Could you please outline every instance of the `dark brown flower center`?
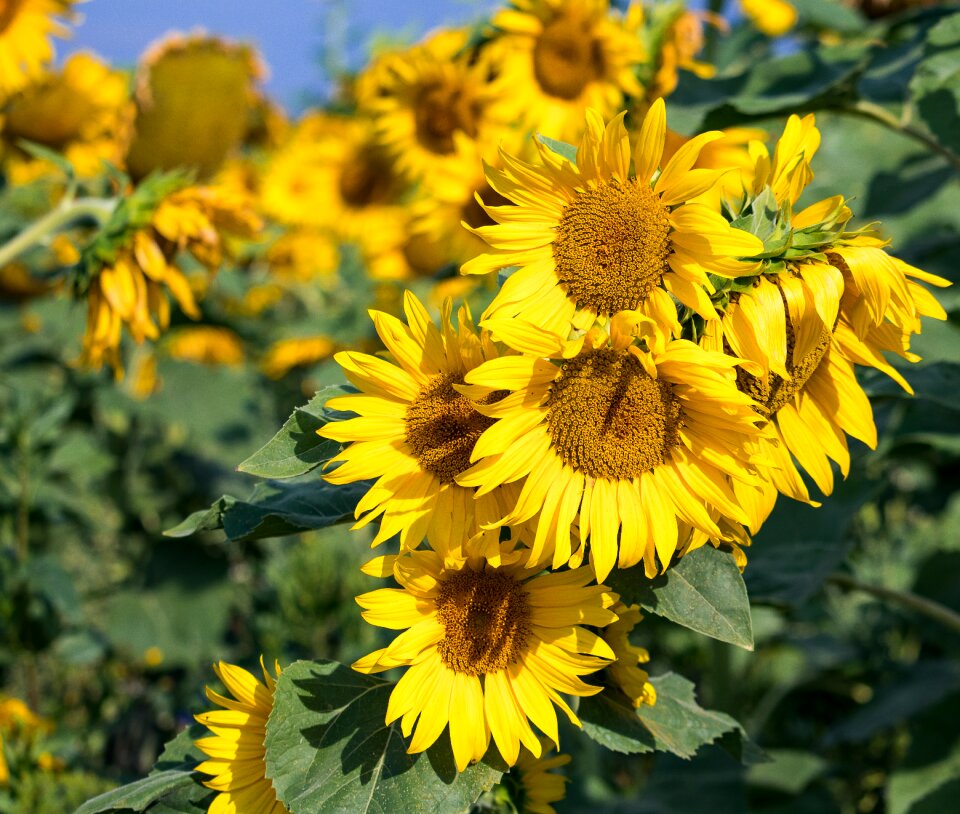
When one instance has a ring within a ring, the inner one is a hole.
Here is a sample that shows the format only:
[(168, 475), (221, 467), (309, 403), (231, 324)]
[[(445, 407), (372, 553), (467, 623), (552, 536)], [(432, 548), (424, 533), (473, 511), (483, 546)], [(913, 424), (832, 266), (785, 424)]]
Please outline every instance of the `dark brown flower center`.
[(606, 69), (602, 43), (594, 37), (589, 20), (571, 16), (560, 16), (546, 25), (538, 37), (533, 50), (533, 69), (536, 80), (546, 94), (568, 100), (577, 99), (589, 83), (603, 77)]
[(602, 349), (587, 352), (565, 363), (550, 389), (548, 425), (555, 452), (566, 464), (590, 477), (617, 480), (634, 478), (663, 464), (669, 451), (678, 445), (682, 418), (681, 404), (666, 381), (651, 378), (637, 358), (624, 351)]
[(474, 139), (477, 134), (477, 125), (482, 113), (480, 103), (469, 89), (460, 83), (452, 82), (437, 82), (422, 89), (416, 101), (414, 110), (417, 138), (424, 147), (431, 152), (439, 154), (451, 154), (454, 150), (454, 133), (459, 130)]
[(387, 202), (390, 198), (393, 184), (389, 166), (383, 159), (368, 148), (359, 151), (353, 159), (345, 163), (339, 176), (339, 191), (344, 202), (349, 206), (358, 208)]
[(501, 671), (521, 657), (529, 632), (529, 610), (523, 584), (505, 573), (493, 570), (479, 571), (465, 568), (441, 582), (436, 599), (437, 615), (445, 630), (444, 638), (438, 645), (438, 652), (444, 664), (454, 671), (468, 675), (479, 675)]
[[(474, 229), (482, 226), (493, 225), (495, 222), (480, 205), (473, 195), (461, 210), (461, 219)], [(478, 191), (483, 202), (489, 206), (499, 206), (508, 205), (512, 202), (492, 189), (487, 183)]]
[(565, 209), (559, 223), (553, 245), (556, 272), (560, 285), (579, 308), (587, 308), (605, 315), (638, 308), (660, 282), (663, 274), (669, 270), (668, 259), (671, 253), (670, 228), (667, 209), (653, 193), (647, 182), (629, 181), (623, 184), (611, 181), (579, 194)]

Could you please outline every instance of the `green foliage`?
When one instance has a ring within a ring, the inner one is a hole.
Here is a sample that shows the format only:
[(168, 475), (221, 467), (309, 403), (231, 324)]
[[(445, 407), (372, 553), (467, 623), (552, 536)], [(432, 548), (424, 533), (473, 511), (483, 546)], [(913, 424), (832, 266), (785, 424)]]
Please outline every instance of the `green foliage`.
[(398, 724), (384, 725), (387, 702), (394, 684), (359, 674), (335, 662), (296, 662), (285, 669), (278, 680), (273, 709), (267, 724), (266, 751), (267, 776), (272, 780), (279, 799), (295, 814), (318, 814), (401, 810), (426, 812), (463, 810), (500, 779), (503, 770), (485, 760), (457, 773), (448, 742), (440, 741), (423, 754), (409, 755)]
[(651, 580), (646, 578), (641, 566), (611, 573), (607, 581), (627, 604), (638, 604), (644, 609), (705, 635), (749, 649), (753, 649), (753, 635), (749, 601), (741, 574), (730, 554), (710, 546), (704, 546), (683, 557), (663, 574)]

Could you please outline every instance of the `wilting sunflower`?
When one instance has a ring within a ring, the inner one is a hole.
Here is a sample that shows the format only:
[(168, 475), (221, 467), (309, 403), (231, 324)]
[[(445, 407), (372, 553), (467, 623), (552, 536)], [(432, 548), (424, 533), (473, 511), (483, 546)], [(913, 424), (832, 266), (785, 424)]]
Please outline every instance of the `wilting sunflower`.
[(487, 151), (495, 147), (500, 135), (509, 123), (509, 113), (503, 113), (504, 101), (511, 92), (499, 77), (500, 70), (490, 51), (461, 53), (468, 43), (467, 31), (442, 31), (424, 43), (415, 46), (403, 54), (397, 54), (385, 64), (379, 94), (366, 105), (373, 119), (378, 141), (387, 151), (401, 174), (409, 181), (419, 181), (447, 163), (458, 161), (456, 136), (460, 135), (483, 145)]
[(73, 0), (6, 0), (0, 7), (0, 102), (41, 74), (43, 69), (55, 57), (50, 37), (66, 37), (69, 32), (62, 20), (69, 10)]
[(508, 765), (517, 763), (521, 743), (536, 757), (541, 756), (541, 742), (529, 724), (533, 723), (555, 744), (560, 745), (555, 704), (578, 726), (578, 719), (561, 695), (590, 696), (601, 690), (579, 678), (605, 666), (614, 654), (601, 638), (580, 625), (603, 627), (617, 619), (610, 609), (616, 598), (604, 585), (591, 585), (593, 573), (586, 567), (540, 575), (525, 567), (526, 552), (504, 550), (496, 565), (488, 556), (443, 556), (431, 550), (416, 550), (386, 560), (402, 589), (379, 589), (356, 598), (369, 623), (403, 632), (387, 647), (358, 660), (352, 667), (367, 674), (397, 667), (408, 668), (392, 692), (385, 719), (388, 724), (400, 718), (403, 735), (412, 737), (407, 752), (418, 753), (430, 747), (448, 725), (456, 766), (461, 770), (484, 756), (491, 736)]
[(766, 419), (764, 444), (771, 467), (759, 485), (733, 484), (741, 503), (750, 516), (750, 528), (756, 530), (772, 508), (778, 492), (809, 502), (809, 494), (793, 459), (807, 472), (825, 495), (833, 489), (832, 459), (845, 477), (850, 465), (847, 434), (875, 447), (877, 437), (870, 402), (855, 378), (854, 364), (873, 366), (909, 388), (904, 378), (883, 356), (888, 350), (912, 362), (919, 358), (909, 352), (910, 336), (921, 331), (921, 317), (946, 318), (943, 309), (918, 281), (939, 286), (950, 284), (886, 254), (884, 241), (868, 230), (848, 231), (851, 212), (840, 195), (820, 201), (794, 214), (793, 206), (813, 176), (809, 163), (821, 139), (812, 117), (790, 117), (771, 161), (762, 145), (755, 145), (757, 163), (754, 193), (774, 198), (791, 231), (789, 255), (767, 259), (752, 285), (725, 295), (720, 319), (706, 324), (702, 344), (712, 350), (727, 350), (741, 359), (737, 386), (756, 399), (758, 413)]
[(717, 185), (723, 170), (691, 169), (703, 146), (724, 136), (714, 131), (690, 140), (679, 149), (654, 180), (665, 145), (665, 106), (657, 99), (645, 119), (633, 154), (636, 176), (629, 175), (631, 149), (622, 114), (605, 126), (595, 112), (588, 110), (586, 135), (578, 148), (576, 165), (538, 144), (542, 166), (535, 166), (503, 154), (504, 171), (488, 169), (487, 177), (492, 188), (515, 205), (485, 208), (497, 224), (474, 230), (495, 249), (463, 265), (462, 273), (481, 274), (516, 266), (483, 316), (496, 336), (502, 325), (518, 317), (566, 340), (572, 328), (584, 329), (621, 311), (639, 311), (678, 334), (679, 326), (674, 298), (705, 318), (717, 317), (708, 295), (714, 290), (708, 276), (737, 277), (751, 273), (758, 264), (739, 260), (762, 252), (763, 243), (755, 236), (734, 228), (716, 211), (690, 201)]
[[(371, 312), (377, 332), (396, 363), (362, 353), (340, 352), (335, 357), (349, 380), (363, 392), (328, 400), (330, 408), (355, 412), (360, 417), (325, 424), (318, 434), (350, 445), (330, 462), (339, 466), (324, 476), (331, 483), (341, 484), (374, 478), (378, 479), (356, 506), (357, 528), (380, 517), (380, 527), (372, 544), (376, 545), (399, 533), (403, 548), (414, 548), (426, 535), (434, 545), (448, 539), (467, 540), (482, 532), (490, 551), (498, 551), (498, 530), (482, 531), (481, 526), (496, 521), (509, 512), (519, 492), (518, 485), (487, 491), (475, 500), (475, 489), (458, 486), (455, 478), (468, 468), (477, 437), (494, 422), (456, 390), (471, 370), (501, 354), (487, 333), (477, 333), (466, 308), (459, 311), (457, 328), (452, 324), (450, 302), (444, 304), (439, 331), (421, 303), (408, 291), (403, 299), (407, 324), (382, 312)], [(495, 401), (499, 394), (492, 393), (487, 400)]]
[[(149, 217), (149, 224), (125, 235), (122, 244), (112, 247), (113, 259), (95, 273), (87, 288), (88, 315), (81, 359), (81, 364), (98, 369), (106, 362), (121, 376), (123, 370), (119, 349), (124, 324), (136, 342), (156, 339), (169, 324), (170, 305), (164, 292), (168, 291), (186, 315), (194, 319), (200, 316), (191, 283), (177, 265), (177, 255), (186, 251), (211, 272), (215, 272), (224, 260), (227, 237), (251, 237), (261, 225), (246, 200), (214, 187), (190, 186), (173, 192), (163, 198)], [(118, 210), (115, 215), (124, 225), (128, 216)]]
[(592, 330), (578, 353), (554, 354), (554, 359), (509, 356), (486, 363), (466, 375), (470, 395), (476, 398), (496, 388), (513, 392), (495, 404), (477, 405), (480, 412), (498, 420), (477, 439), (472, 458), (479, 463), (458, 476), (457, 483), (477, 488), (479, 494), (526, 477), (516, 508), (502, 521), (507, 524), (537, 520), (531, 563), (579, 561), (585, 552), (575, 549), (574, 522), (579, 516), (579, 541), (590, 544), (590, 559), (600, 581), (616, 566), (626, 568), (643, 560), (646, 573), (652, 577), (667, 567), (679, 548), (681, 521), (717, 539), (726, 536), (710, 511), (740, 523), (745, 518), (728, 484), (728, 478), (756, 480), (751, 460), (757, 455), (754, 401), (736, 389), (735, 359), (720, 353), (708, 353), (686, 340), (667, 341), (648, 333), (649, 351), (632, 343), (641, 315), (621, 313), (610, 322), (611, 337)]
[(628, 606), (619, 601), (613, 608), (619, 619), (605, 628), (602, 635), (613, 651), (617, 660), (606, 669), (610, 681), (620, 689), (637, 709), (644, 704), (651, 705), (656, 704), (656, 690), (649, 680), (649, 674), (640, 665), (646, 664), (650, 658), (647, 650), (633, 645), (628, 636), (643, 618), (638, 605)]
[(524, 747), (512, 771), (505, 775), (499, 784), (491, 790), (490, 795), (496, 803), (502, 794), (506, 794), (513, 808), (520, 814), (557, 814), (551, 804), (562, 800), (565, 796), (566, 788), (569, 778), (552, 770), (567, 765), (572, 761), (570, 755), (556, 754), (548, 756), (552, 749), (552, 745), (546, 738), (541, 738), (542, 755), (537, 757)]
[[(45, 74), (12, 100), (5, 110), (2, 135), (11, 146), (21, 139), (26, 139), (63, 152), (81, 177), (91, 177), (101, 172), (103, 159), (120, 167), (124, 156), (133, 111), (129, 99), (128, 78), (123, 72), (112, 69), (91, 53), (75, 53), (68, 58), (61, 69)], [(11, 167), (6, 168), (13, 183), (18, 183), (18, 176), (32, 171), (19, 165), (24, 162), (37, 163), (37, 159), (23, 159), (17, 150)]]
[(611, 9), (608, 0), (513, 0), (510, 6), (493, 16), (493, 24), (502, 34), (494, 41), (493, 48), (503, 54), (502, 74), (527, 129), (558, 139), (574, 141), (582, 134), (584, 109), (596, 109), (604, 119), (624, 107), (625, 97), (641, 95), (643, 91), (634, 72), (646, 56), (638, 31), (642, 18), (642, 5), (634, 3), (624, 17)]
[[(194, 744), (209, 757), (197, 766), (196, 771), (213, 776), (204, 782), (206, 786), (219, 792), (208, 809), (208, 814), (282, 814), (287, 810), (277, 799), (272, 783), (265, 775), (265, 741), (267, 719), (272, 709), (275, 680), (261, 659), (263, 683), (245, 669), (223, 662), (214, 665), (214, 671), (233, 698), (224, 697), (208, 687), (205, 692), (210, 701), (223, 708), (199, 714), (194, 717), (214, 734), (198, 740)], [(278, 678), (282, 670), (276, 662), (273, 670)]]

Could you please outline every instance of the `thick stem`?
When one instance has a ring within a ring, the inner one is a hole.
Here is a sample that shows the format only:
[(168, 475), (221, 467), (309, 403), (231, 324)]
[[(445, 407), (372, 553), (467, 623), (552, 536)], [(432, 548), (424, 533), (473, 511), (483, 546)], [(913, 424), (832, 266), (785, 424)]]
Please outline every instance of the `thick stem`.
[(73, 221), (82, 218), (92, 218), (102, 224), (110, 217), (116, 205), (115, 199), (82, 198), (64, 202), (31, 224), (0, 247), (0, 267), (5, 266), (25, 251), (40, 243), (47, 237)]
[(951, 609), (939, 603), (912, 593), (888, 588), (863, 582), (847, 574), (839, 573), (832, 573), (826, 580), (831, 583), (846, 589), (861, 591), (902, 606), (934, 620), (956, 632), (960, 633), (960, 615)]
[(881, 106), (865, 100), (858, 100), (847, 108), (841, 108), (841, 112), (845, 112), (875, 121), (910, 138), (924, 145), (928, 150), (946, 159), (956, 171), (960, 172), (960, 156), (942, 145), (931, 136), (920, 129), (902, 120)]

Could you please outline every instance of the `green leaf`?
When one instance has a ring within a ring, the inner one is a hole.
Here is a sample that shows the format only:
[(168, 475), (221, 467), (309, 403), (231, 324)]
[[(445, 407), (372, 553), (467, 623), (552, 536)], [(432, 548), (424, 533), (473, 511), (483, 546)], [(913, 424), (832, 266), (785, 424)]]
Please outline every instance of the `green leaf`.
[(863, 377), (864, 390), (871, 399), (879, 397), (891, 397), (896, 399), (919, 400), (926, 400), (953, 410), (960, 410), (960, 403), (955, 396), (960, 390), (960, 364), (948, 362), (935, 362), (903, 371), (908, 381), (914, 389), (915, 397), (905, 392), (897, 383), (885, 376), (877, 374)]
[(53, 165), (65, 176), (71, 189), (74, 187), (76, 174), (74, 166), (64, 155), (43, 145), (21, 138), (18, 142), (19, 147), (34, 158), (47, 162)]
[(225, 495), (218, 499), (209, 509), (201, 510), (192, 513), (177, 525), (162, 532), (166, 536), (176, 538), (187, 537), (201, 531), (223, 529), (223, 514), (237, 501), (233, 497)]
[(240, 471), (266, 478), (288, 478), (304, 474), (338, 454), (342, 447), (341, 443), (318, 436), (316, 431), (329, 422), (351, 418), (352, 414), (326, 409), (324, 405), (329, 398), (356, 390), (352, 388), (330, 386), (322, 389), (305, 405), (295, 409), (278, 433), (265, 445), (238, 466)]
[(750, 767), (747, 773), (747, 781), (752, 785), (772, 789), (793, 795), (799, 794), (808, 785), (825, 771), (829, 764), (824, 758), (810, 752), (788, 749), (771, 749), (766, 753), (770, 760)]
[(663, 574), (651, 580), (647, 578), (640, 566), (612, 572), (606, 581), (628, 603), (637, 603), (646, 610), (708, 636), (752, 650), (753, 636), (749, 602), (742, 575), (730, 554), (707, 545), (688, 554)]
[(791, 0), (791, 4), (796, 8), (801, 24), (806, 24), (844, 34), (857, 34), (861, 32), (865, 24), (863, 16), (856, 11), (833, 0)]
[(724, 713), (704, 709), (696, 702), (694, 684), (673, 672), (651, 679), (657, 691), (657, 702), (654, 706), (644, 705), (635, 711), (620, 692), (607, 690), (598, 695), (582, 699), (578, 709), (585, 734), (601, 745), (616, 752), (632, 754), (660, 751), (669, 752), (684, 759), (690, 759), (702, 746), (712, 743), (727, 733), (735, 732), (742, 741), (747, 741), (746, 733), (737, 721)]
[(157, 760), (152, 774), (173, 769), (192, 769), (208, 757), (195, 746), (195, 741), (210, 734), (209, 730), (201, 724), (194, 722), (182, 731), (165, 745)]
[(576, 160), (577, 148), (574, 146), (565, 142), (553, 139), (538, 133), (536, 138), (552, 151), (576, 165)]
[(385, 726), (384, 721), (388, 699), (394, 685), (379, 679), (359, 674), (339, 663), (299, 661), (286, 668), (278, 680), (266, 733), (266, 775), (271, 779), (281, 801), (295, 814), (390, 812), (435, 812), (462, 811), (501, 778), (503, 772), (485, 760), (457, 773), (448, 742), (444, 738), (422, 754), (409, 755), (398, 725)]
[(917, 68), (909, 86), (913, 106), (929, 130), (943, 146), (955, 152), (960, 152), (960, 12), (940, 21), (929, 30), (924, 47), (924, 58)]
[(199, 785), (192, 771), (172, 770), (158, 773), (105, 793), (85, 803), (76, 810), (75, 814), (105, 814), (112, 812), (131, 810), (135, 812), (144, 812), (163, 797)]

